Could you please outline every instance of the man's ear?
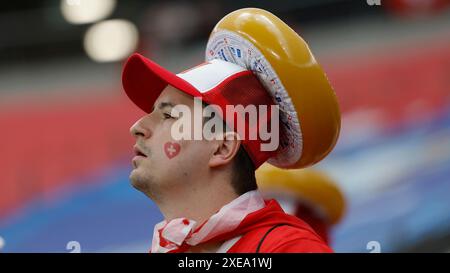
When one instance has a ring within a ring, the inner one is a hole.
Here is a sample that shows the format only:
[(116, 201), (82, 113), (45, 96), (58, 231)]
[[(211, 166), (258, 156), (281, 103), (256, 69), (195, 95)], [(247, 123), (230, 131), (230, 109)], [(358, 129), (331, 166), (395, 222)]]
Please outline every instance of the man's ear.
[(209, 162), (209, 167), (217, 167), (225, 165), (230, 163), (235, 157), (239, 150), (241, 144), (241, 140), (236, 132), (225, 132), (223, 139), (215, 140), (217, 145), (214, 146), (214, 150)]

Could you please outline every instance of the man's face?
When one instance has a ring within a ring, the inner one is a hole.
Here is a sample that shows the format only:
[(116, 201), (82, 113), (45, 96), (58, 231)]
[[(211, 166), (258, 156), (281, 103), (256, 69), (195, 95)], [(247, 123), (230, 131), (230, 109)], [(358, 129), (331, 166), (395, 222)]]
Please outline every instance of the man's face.
[(130, 179), (134, 187), (153, 199), (160, 197), (165, 192), (176, 193), (178, 190), (181, 194), (186, 187), (195, 188), (195, 183), (208, 169), (208, 161), (211, 154), (209, 142), (205, 140), (174, 140), (171, 135), (171, 127), (177, 119), (171, 115), (171, 109), (177, 105), (186, 105), (192, 110), (194, 106), (194, 99), (190, 96), (168, 85), (155, 102), (152, 112), (144, 116), (135, 123), (130, 129), (131, 133), (136, 139), (135, 152), (136, 156), (132, 160), (133, 169), (130, 175)]

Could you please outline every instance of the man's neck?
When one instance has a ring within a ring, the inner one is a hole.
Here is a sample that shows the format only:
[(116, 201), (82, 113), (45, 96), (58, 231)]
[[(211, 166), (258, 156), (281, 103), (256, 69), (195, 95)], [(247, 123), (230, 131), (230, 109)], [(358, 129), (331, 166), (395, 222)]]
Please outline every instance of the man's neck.
[(208, 219), (225, 205), (236, 199), (239, 195), (235, 193), (231, 186), (226, 183), (208, 183), (209, 187), (197, 188), (191, 188), (184, 192), (181, 191), (171, 192), (169, 196), (164, 196), (165, 201), (156, 203), (164, 216), (165, 220), (168, 221), (178, 218), (185, 218), (196, 221), (199, 225)]

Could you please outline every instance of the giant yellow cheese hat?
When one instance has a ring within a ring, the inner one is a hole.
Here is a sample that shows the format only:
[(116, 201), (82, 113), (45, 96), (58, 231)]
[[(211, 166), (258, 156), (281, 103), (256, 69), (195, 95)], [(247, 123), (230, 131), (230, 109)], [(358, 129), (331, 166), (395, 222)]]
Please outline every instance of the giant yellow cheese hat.
[(264, 10), (255, 8), (245, 8), (230, 13), (217, 23), (209, 38), (205, 54), (207, 62), (213, 59), (220, 59), (237, 64), (253, 72), (273, 98), (280, 110), (280, 145), (275, 154), (267, 161), (276, 166), (284, 168), (299, 168), (309, 166), (323, 159), (334, 147), (340, 131), (340, 113), (336, 96), (323, 70), (311, 52), (306, 42), (291, 28), (273, 14)]

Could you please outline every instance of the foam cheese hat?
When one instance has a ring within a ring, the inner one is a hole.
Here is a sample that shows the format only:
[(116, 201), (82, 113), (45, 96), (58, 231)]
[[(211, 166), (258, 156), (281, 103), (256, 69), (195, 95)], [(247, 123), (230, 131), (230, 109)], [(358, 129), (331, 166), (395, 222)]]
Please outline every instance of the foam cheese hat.
[(323, 70), (313, 55), (305, 41), (293, 30), (281, 20), (271, 13), (261, 9), (253, 8), (244, 8), (233, 12), (227, 15), (216, 24), (209, 38), (205, 54), (207, 61), (218, 59), (235, 64), (253, 72), (270, 95), (280, 108), (280, 128), (282, 137), (278, 151), (267, 161), (273, 165), (284, 168), (299, 168), (309, 166), (323, 159), (334, 147), (339, 135), (341, 118), (337, 98)]

